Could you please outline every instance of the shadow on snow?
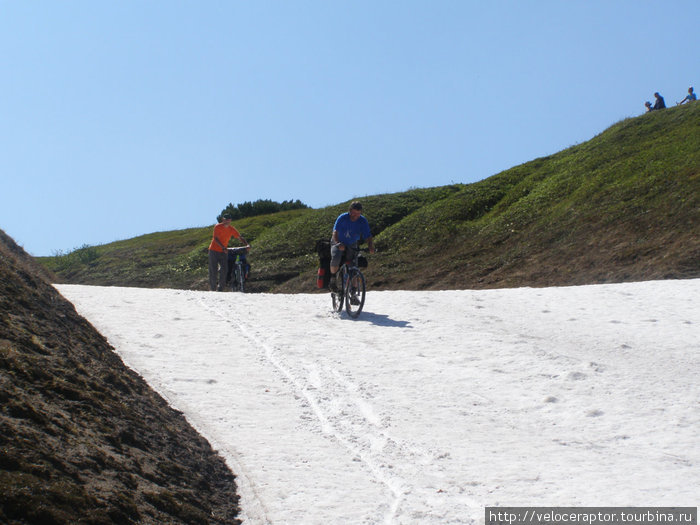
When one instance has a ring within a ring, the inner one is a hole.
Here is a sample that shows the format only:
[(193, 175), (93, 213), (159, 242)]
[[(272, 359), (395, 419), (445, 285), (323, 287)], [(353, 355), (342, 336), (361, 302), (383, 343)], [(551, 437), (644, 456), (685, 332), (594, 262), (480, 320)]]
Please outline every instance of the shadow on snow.
[[(375, 325), (388, 327), (411, 328), (412, 327), (409, 321), (396, 320), (392, 319), (387, 315), (374, 313), (363, 310), (360, 315), (355, 321), (362, 321), (371, 323)], [(349, 318), (346, 312), (343, 316)]]

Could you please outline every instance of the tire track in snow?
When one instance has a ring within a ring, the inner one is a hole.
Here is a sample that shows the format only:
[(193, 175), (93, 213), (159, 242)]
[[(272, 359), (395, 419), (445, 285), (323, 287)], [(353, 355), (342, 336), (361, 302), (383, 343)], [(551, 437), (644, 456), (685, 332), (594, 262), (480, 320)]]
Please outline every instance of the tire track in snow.
[[(164, 397), (169, 405), (184, 413), (187, 420), (197, 432), (206, 438), (217, 452), (223, 455), (226, 461), (235, 475), (240, 497), (239, 504), (240, 513), (238, 517), (243, 523), (252, 523), (264, 525), (271, 525), (272, 521), (268, 517), (270, 513), (254, 481), (254, 476), (248, 471), (236, 450), (226, 445), (225, 440), (219, 439), (216, 432), (205, 418), (199, 415), (199, 411), (185, 400), (175, 394), (161, 379), (154, 378), (149, 381), (149, 385), (163, 397)], [(196, 299), (206, 311), (212, 312), (211, 308), (200, 297)], [(162, 319), (163, 324), (167, 323), (167, 318), (154, 314)], [(121, 353), (121, 358), (129, 365), (128, 359)], [(128, 365), (140, 374), (138, 367)], [(188, 302), (194, 300), (190, 298)], [(112, 345), (117, 348), (117, 344)]]
[(219, 318), (232, 325), (250, 341), (264, 350), (265, 358), (293, 387), (305, 401), (320, 425), (321, 432), (337, 441), (353, 456), (360, 460), (376, 480), (388, 488), (392, 496), (384, 516), (384, 523), (393, 524), (404, 497), (411, 492), (412, 486), (406, 479), (398, 474), (402, 463), (411, 464), (427, 464), (433, 460), (430, 454), (390, 436), (371, 406), (361, 395), (357, 386), (335, 369), (327, 365), (318, 366), (314, 364), (304, 369), (297, 369), (284, 358), (278, 348), (256, 335), (251, 327), (238, 319), (229, 318), (207, 304), (200, 298), (202, 306)]

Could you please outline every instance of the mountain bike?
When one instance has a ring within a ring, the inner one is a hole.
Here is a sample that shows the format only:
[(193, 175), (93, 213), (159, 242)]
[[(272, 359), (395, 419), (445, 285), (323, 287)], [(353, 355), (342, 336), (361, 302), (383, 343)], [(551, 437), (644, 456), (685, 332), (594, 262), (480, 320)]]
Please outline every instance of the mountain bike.
[(249, 246), (242, 247), (228, 248), (230, 284), (232, 291), (239, 291), (243, 293), (245, 292), (245, 285), (249, 267), (246, 256)]
[(337, 273), (336, 278), (338, 287), (337, 291), (331, 291), (333, 310), (339, 313), (345, 308), (349, 316), (354, 319), (359, 316), (364, 306), (366, 293), (366, 285), (365, 278), (360, 269), (367, 266), (366, 259), (362, 256), (360, 248), (355, 248), (355, 253), (352, 261), (345, 261), (341, 266)]

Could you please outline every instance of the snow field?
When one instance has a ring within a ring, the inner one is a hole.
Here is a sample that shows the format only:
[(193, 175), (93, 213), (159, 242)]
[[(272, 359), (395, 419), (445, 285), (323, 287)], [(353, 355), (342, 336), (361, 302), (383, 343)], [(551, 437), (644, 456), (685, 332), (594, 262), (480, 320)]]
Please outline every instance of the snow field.
[(424, 292), (369, 292), (363, 314), (355, 321), (330, 311), (330, 298), (324, 294), (283, 295), (219, 293), (62, 285), (57, 288), (111, 343), (126, 362), (186, 417), (223, 454), (238, 477), (245, 522), (282, 524), (377, 523), (410, 524), (483, 523), (484, 506), (662, 506), (695, 506), (700, 496), (700, 386), (700, 279), (559, 288)]

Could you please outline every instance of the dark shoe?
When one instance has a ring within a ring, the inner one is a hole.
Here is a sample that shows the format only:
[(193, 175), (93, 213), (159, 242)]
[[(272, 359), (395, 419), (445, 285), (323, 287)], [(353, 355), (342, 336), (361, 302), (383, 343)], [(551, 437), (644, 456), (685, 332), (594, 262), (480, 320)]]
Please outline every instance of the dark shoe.
[(329, 288), (331, 292), (338, 292), (337, 279), (337, 275), (334, 274), (330, 276), (329, 281), (328, 288)]

